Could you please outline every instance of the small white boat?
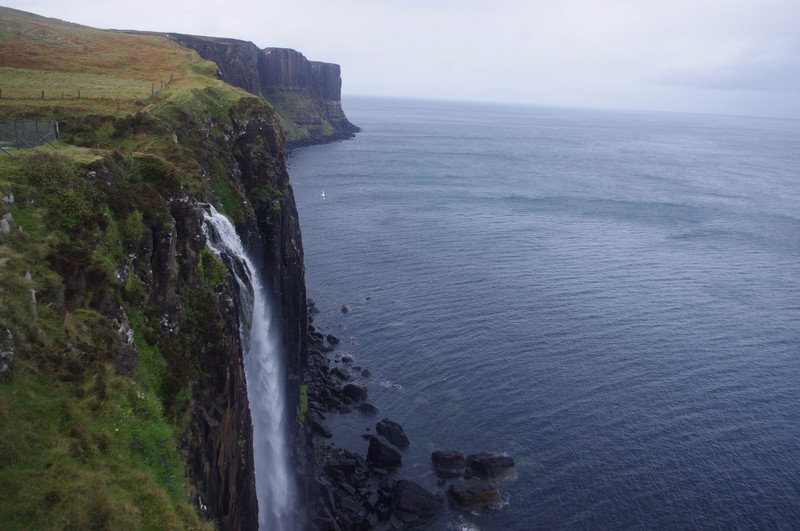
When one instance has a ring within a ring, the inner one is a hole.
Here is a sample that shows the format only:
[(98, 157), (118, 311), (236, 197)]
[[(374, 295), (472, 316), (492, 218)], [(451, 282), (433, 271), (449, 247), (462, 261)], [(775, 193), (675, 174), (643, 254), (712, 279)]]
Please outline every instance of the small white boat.
[(321, 196), (323, 200), (324, 200), (326, 196), (324, 191), (322, 191)]

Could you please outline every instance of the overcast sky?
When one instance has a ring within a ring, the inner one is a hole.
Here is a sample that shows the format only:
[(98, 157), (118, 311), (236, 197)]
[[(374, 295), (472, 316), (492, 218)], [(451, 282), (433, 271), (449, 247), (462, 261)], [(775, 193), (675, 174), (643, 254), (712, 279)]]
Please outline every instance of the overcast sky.
[(353, 94), (628, 109), (644, 109), (800, 118), (800, 0), (474, 0), (108, 0), (0, 0), (5, 6), (101, 28), (153, 30), (239, 38), (255, 42), (259, 46), (295, 47), (310, 59), (341, 64), (344, 95)]

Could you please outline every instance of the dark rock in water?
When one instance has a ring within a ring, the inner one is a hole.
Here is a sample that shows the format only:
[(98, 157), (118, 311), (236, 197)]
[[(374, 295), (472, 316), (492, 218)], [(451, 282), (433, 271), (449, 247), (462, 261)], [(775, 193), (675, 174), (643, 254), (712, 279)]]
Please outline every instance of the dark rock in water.
[(340, 340), (335, 336), (331, 334), (328, 334), (326, 337), (327, 340), (330, 344), (334, 345), (339, 344)]
[(458, 509), (464, 511), (472, 511), (480, 509), (491, 508), (501, 505), (502, 501), (500, 493), (494, 485), (489, 481), (485, 479), (480, 479), (451, 485), (447, 492), (448, 498), (453, 506)]
[(409, 480), (400, 479), (396, 481), (392, 491), (391, 502), (392, 515), (405, 524), (415, 524), (434, 516), (442, 510), (443, 500), (414, 482)]
[(469, 455), (466, 460), (466, 466), (474, 475), (482, 478), (495, 479), (504, 479), (515, 472), (515, 467), (513, 458), (496, 452), (486, 452), (482, 453)]
[(345, 314), (349, 313), (350, 309), (349, 308), (346, 304), (343, 304), (341, 307), (341, 312)]
[(353, 377), (348, 371), (338, 368), (340, 367), (336, 367), (331, 370), (331, 374), (345, 381), (349, 381), (353, 379)]
[(378, 413), (379, 409), (375, 406), (372, 404), (365, 402), (359, 407), (359, 411), (362, 413), (369, 415), (374, 415)]
[(341, 357), (342, 362), (347, 363), (352, 363), (353, 361), (353, 357), (350, 353), (346, 353)]
[(372, 436), (370, 440), (368, 451), (367, 458), (373, 465), (386, 468), (398, 468), (401, 464), (402, 458), (400, 452), (392, 447), (384, 443), (377, 437)]
[(348, 384), (344, 386), (342, 391), (345, 396), (350, 399), (354, 401), (361, 401), (367, 398), (367, 387), (354, 384)]
[(401, 425), (395, 422), (385, 418), (376, 424), (376, 431), (387, 439), (391, 443), (399, 448), (404, 449), (410, 445), (410, 442)]
[(436, 475), (441, 478), (447, 478), (458, 477), (464, 474), (466, 463), (465, 457), (460, 452), (454, 451), (434, 451), (431, 456)]
[(315, 416), (311, 417), (311, 427), (313, 432), (318, 434), (326, 438), (332, 438), (332, 432), (328, 427), (322, 420)]
[(360, 372), (362, 376), (367, 378), (372, 376), (372, 374), (370, 370), (368, 369), (364, 369)]

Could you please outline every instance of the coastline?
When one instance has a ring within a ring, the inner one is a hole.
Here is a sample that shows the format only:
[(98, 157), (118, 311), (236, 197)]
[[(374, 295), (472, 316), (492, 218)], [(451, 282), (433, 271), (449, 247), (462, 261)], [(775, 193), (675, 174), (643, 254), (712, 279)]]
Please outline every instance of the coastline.
[[(432, 492), (415, 481), (404, 477), (402, 460), (409, 445), (414, 443), (399, 424), (382, 416), (379, 406), (369, 401), (369, 387), (375, 383), (371, 370), (356, 363), (349, 352), (340, 353), (342, 341), (337, 336), (325, 332), (324, 324), (315, 324), (314, 316), (319, 313), (313, 300), (308, 299), (308, 364), (305, 375), (307, 390), (307, 414), (305, 418), (305, 431), (313, 464), (314, 475), (309, 484), (312, 504), (307, 507), (312, 530), (362, 529), (393, 530), (430, 526), (445, 521), (448, 506), (457, 511), (474, 511), (501, 507), (504, 502), (497, 485), (507, 480), (517, 478), (513, 458), (498, 453), (487, 452), (465, 456), (456, 451), (434, 451), (431, 457), (430, 473), (436, 476), (436, 491)], [(366, 427), (361, 437), (369, 441), (369, 447), (365, 457), (340, 440), (327, 424), (328, 416), (337, 415), (357, 415), (375, 428)], [(343, 304), (341, 310), (344, 315), (349, 312), (349, 307)]]

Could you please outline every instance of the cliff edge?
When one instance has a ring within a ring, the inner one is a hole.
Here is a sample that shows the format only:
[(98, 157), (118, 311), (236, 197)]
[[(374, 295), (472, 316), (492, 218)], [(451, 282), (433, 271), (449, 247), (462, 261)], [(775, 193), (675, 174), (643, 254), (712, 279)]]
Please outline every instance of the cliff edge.
[(360, 129), (348, 121), (341, 104), (341, 74), (339, 65), (329, 63), (310, 61), (301, 53), (291, 49), (281, 48), (270, 48), (260, 49), (251, 42), (232, 39), (176, 34), (169, 36), (180, 45), (197, 51), (200, 56), (218, 65), (220, 79), (265, 99), (273, 105), (286, 138), (287, 149), (307, 145), (318, 144), (350, 138)]
[[(244, 371), (236, 281), (224, 263), (207, 247), (203, 225), (205, 204), (212, 204), (230, 219), (264, 273), (282, 328), (281, 347), (287, 364), (288, 407), (299, 412), (307, 336), (302, 242), (288, 173), (284, 137), (275, 109), (261, 98), (217, 79), (217, 66), (162, 35), (104, 31), (0, 7), (0, 72), (3, 78), (0, 124), (0, 145), (0, 267), (0, 519), (7, 528), (200, 529), (255, 529), (258, 525), (251, 422)], [(23, 149), (18, 132), (57, 122), (60, 136), (32, 149)], [(294, 462), (305, 463), (303, 423), (288, 419)], [(246, 84), (248, 72), (243, 66), (238, 84)]]

